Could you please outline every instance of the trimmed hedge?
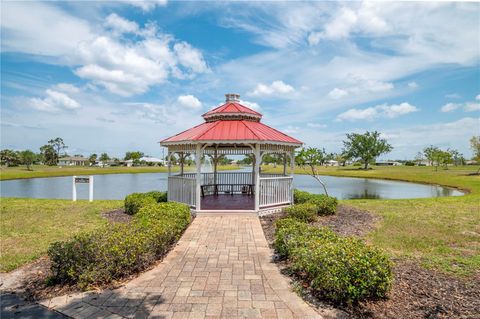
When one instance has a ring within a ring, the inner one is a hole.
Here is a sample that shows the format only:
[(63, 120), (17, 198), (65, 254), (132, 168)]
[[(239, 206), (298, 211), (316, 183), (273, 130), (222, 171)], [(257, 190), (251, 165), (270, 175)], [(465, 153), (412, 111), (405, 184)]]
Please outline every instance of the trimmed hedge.
[(295, 189), (294, 192), (294, 203), (296, 204), (311, 203), (316, 205), (318, 209), (317, 212), (318, 215), (331, 215), (335, 214), (337, 208), (338, 202), (336, 198), (328, 196), (321, 194), (313, 194), (308, 192)]
[(130, 215), (133, 215), (137, 213), (141, 207), (150, 204), (162, 202), (167, 202), (167, 192), (153, 191), (145, 193), (134, 193), (130, 194), (125, 197), (124, 204), (125, 212)]
[(48, 254), (51, 260), (52, 279), (57, 282), (66, 283), (75, 283), (84, 288), (96, 284), (105, 284), (143, 270), (166, 253), (173, 243), (177, 241), (190, 222), (190, 210), (187, 205), (176, 203), (151, 203), (141, 207), (130, 223), (124, 224), (110, 224), (92, 232), (78, 234), (68, 241), (53, 243), (48, 250)]
[(284, 211), (287, 215), (287, 217), (293, 218), (306, 222), (312, 222), (316, 220), (317, 218), (318, 206), (312, 203), (303, 203), (301, 204), (295, 204), (284, 209)]
[(367, 245), (360, 240), (352, 237), (340, 237), (327, 228), (317, 228), (294, 219), (287, 218), (277, 222), (274, 246), (278, 254), (289, 259), (291, 263), (290, 269), (305, 280), (316, 293), (330, 300), (343, 303), (354, 303), (367, 298), (374, 298), (385, 297), (391, 286), (392, 276), (391, 262), (385, 254), (376, 248)]

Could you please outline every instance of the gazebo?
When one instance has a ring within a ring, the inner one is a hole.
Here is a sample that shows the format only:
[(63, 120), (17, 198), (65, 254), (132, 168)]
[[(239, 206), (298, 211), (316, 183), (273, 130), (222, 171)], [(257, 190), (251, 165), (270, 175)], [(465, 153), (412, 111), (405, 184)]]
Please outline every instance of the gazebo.
[[(294, 150), (302, 145), (302, 142), (260, 122), (263, 115), (241, 104), (239, 94), (226, 94), (226, 103), (202, 115), (206, 122), (161, 141), (160, 145), (168, 148), (168, 200), (187, 204), (196, 212), (234, 211), (239, 212), (255, 212), (261, 214), (293, 203)], [(241, 155), (250, 156), (252, 160), (252, 169), (241, 169), (234, 171), (227, 171), (217, 172), (217, 166), (221, 158), (226, 155)], [(262, 157), (267, 154), (276, 154), (283, 158), (283, 172), (278, 174), (267, 174), (261, 173)], [(184, 172), (184, 159), (193, 153), (195, 157), (195, 172)], [(180, 173), (173, 175), (171, 169), (172, 155), (178, 155), (180, 163)], [(211, 172), (202, 171), (202, 160), (211, 158), (213, 168)]]

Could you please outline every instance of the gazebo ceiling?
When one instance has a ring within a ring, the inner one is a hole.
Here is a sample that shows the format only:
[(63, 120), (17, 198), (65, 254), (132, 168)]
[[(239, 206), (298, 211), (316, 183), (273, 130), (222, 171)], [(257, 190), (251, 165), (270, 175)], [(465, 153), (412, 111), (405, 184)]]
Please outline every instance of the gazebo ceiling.
[(239, 94), (226, 94), (227, 99), (226, 103), (204, 114), (203, 116), (206, 122), (196, 126), (178, 134), (161, 141), (160, 144), (164, 146), (189, 143), (196, 144), (200, 142), (207, 143), (227, 143), (231, 144), (242, 143), (253, 143), (286, 144), (294, 146), (301, 146), (302, 142), (260, 122), (262, 115), (259, 113), (239, 103)]

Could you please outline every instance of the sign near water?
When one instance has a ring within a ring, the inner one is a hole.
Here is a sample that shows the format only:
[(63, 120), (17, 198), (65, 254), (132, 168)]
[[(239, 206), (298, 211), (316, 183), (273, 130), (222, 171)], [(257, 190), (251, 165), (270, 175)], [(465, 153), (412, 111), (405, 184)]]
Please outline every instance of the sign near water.
[(85, 177), (81, 177), (73, 176), (72, 185), (72, 197), (73, 201), (77, 201), (77, 189), (76, 184), (89, 184), (89, 201), (92, 202), (93, 200), (93, 176)]

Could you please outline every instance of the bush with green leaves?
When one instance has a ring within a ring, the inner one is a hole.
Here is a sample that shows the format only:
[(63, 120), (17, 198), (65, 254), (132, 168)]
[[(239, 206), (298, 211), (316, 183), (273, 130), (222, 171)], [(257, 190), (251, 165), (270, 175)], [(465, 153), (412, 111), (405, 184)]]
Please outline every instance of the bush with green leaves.
[(285, 214), (286, 213), (287, 217), (293, 218), (306, 222), (312, 222), (316, 220), (317, 218), (318, 207), (315, 204), (306, 202), (308, 203), (296, 204), (295, 204), (284, 209)]
[(67, 241), (53, 243), (47, 251), (51, 261), (52, 279), (56, 282), (78, 284), (81, 288), (96, 284), (105, 284), (143, 270), (166, 253), (173, 243), (177, 241), (190, 222), (190, 210), (187, 205), (176, 203), (150, 203), (140, 209), (129, 223), (123, 224), (106, 225), (94, 231), (76, 235), (73, 239)]
[(295, 189), (294, 192), (294, 203), (296, 204), (311, 203), (317, 205), (317, 215), (331, 215), (335, 214), (338, 205), (338, 201), (335, 197), (327, 196), (323, 194), (313, 194), (308, 192)]
[(289, 259), (291, 270), (304, 280), (318, 294), (332, 301), (343, 303), (355, 303), (363, 299), (385, 297), (391, 286), (392, 280), (392, 264), (386, 254), (379, 250), (366, 244), (359, 239), (351, 237), (340, 237), (327, 228), (317, 228), (293, 219), (284, 219), (277, 222), (277, 228), (275, 236), (275, 249), (279, 255)]
[(133, 193), (126, 196), (124, 202), (125, 212), (130, 215), (134, 215), (138, 212), (140, 208), (146, 205), (154, 203), (165, 202), (167, 201), (167, 192), (151, 191), (152, 192), (140, 193)]

